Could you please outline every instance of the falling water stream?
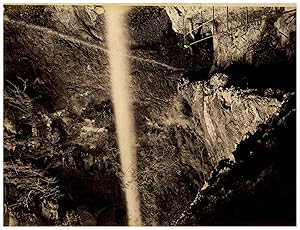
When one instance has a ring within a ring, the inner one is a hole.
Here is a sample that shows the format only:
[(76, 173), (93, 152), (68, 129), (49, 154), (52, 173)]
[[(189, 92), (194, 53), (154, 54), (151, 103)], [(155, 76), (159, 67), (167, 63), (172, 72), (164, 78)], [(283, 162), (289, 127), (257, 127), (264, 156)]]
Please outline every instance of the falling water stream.
[(106, 13), (106, 18), (107, 40), (109, 52), (110, 72), (112, 91), (112, 97), (117, 133), (121, 164), (123, 175), (123, 183), (127, 205), (128, 226), (133, 226), (142, 225), (140, 210), (140, 202), (137, 183), (136, 143), (135, 128), (133, 114), (133, 108), (131, 99), (130, 84), (130, 78), (129, 69), (127, 39), (125, 31), (126, 27), (126, 13), (129, 7), (117, 5), (109, 5), (105, 7)]

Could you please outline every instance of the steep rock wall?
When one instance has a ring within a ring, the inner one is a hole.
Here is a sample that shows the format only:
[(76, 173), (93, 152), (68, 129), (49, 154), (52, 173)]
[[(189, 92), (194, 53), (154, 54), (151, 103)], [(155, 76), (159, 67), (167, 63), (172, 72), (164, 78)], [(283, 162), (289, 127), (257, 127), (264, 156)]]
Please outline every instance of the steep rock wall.
[(282, 6), (284, 7), (264, 6), (256, 7), (243, 5), (239, 6), (228, 5), (228, 11), (226, 6), (219, 5), (211, 6), (204, 5), (202, 6), (197, 5), (175, 6), (166, 6), (165, 9), (172, 22), (172, 27), (174, 31), (180, 34), (186, 34), (189, 30), (189, 17), (196, 28), (196, 23), (201, 23), (212, 20), (214, 21), (205, 25), (203, 30), (211, 31), (215, 36), (213, 36), (215, 68), (226, 68), (233, 62), (244, 62), (250, 64), (258, 63), (267, 57), (262, 57), (259, 61), (255, 60), (258, 52), (256, 46), (263, 42), (266, 36), (272, 44), (272, 48), (265, 47), (268, 53), (280, 50), (288, 50), (285, 52), (292, 52), (287, 46), (288, 41), (293, 40), (293, 35), (296, 31), (295, 16), (296, 9), (294, 5)]
[(209, 155), (208, 158), (210, 163), (214, 165), (223, 158), (234, 159), (232, 153), (238, 144), (248, 135), (255, 132), (258, 125), (264, 123), (273, 115), (277, 112), (281, 105), (281, 101), (277, 99), (263, 96), (253, 95), (251, 90), (243, 90), (232, 87), (228, 88), (214, 87), (208, 82), (203, 81), (191, 84), (187, 81), (179, 86), (179, 92), (172, 109), (166, 122), (169, 124), (175, 124), (184, 128), (188, 128), (192, 129), (202, 138)]
[(273, 116), (267, 123), (260, 126), (254, 134), (249, 136), (249, 138), (241, 142), (237, 149), (233, 153), (237, 160), (236, 164), (224, 161), (220, 163), (212, 175), (205, 187), (198, 191), (196, 198), (191, 204), (188, 210), (186, 210), (176, 222), (177, 225), (235, 225), (244, 226), (248, 225), (271, 226), (279, 225), (284, 226), (296, 226), (296, 140), (295, 136), (296, 132), (295, 123), (296, 121), (295, 94), (291, 94), (286, 99), (276, 116)]
[[(49, 99), (53, 103), (47, 108), (53, 111), (65, 108), (76, 114), (81, 114), (89, 103), (96, 98), (101, 102), (110, 99), (110, 93), (109, 66), (105, 41), (103, 7), (76, 6), (22, 7), (7, 7), (4, 21), (5, 43), (4, 53), (5, 57), (5, 75), (15, 84), (16, 76), (29, 80), (28, 89), (33, 97), (38, 97), (36, 101), (46, 104)], [(158, 117), (164, 107), (169, 107), (176, 89), (177, 81), (180, 77), (180, 69), (166, 64), (164, 57), (160, 60), (154, 59), (145, 52), (129, 54), (133, 84), (132, 89), (136, 107), (145, 109), (136, 109), (136, 112), (143, 112)], [(133, 42), (143, 43), (148, 35), (133, 31), (130, 36), (137, 38)], [(131, 17), (134, 18), (134, 13), (130, 13)], [(155, 21), (154, 24), (149, 26), (155, 28)], [(144, 114), (138, 113), (137, 117)], [(165, 26), (161, 31), (164, 33)]]

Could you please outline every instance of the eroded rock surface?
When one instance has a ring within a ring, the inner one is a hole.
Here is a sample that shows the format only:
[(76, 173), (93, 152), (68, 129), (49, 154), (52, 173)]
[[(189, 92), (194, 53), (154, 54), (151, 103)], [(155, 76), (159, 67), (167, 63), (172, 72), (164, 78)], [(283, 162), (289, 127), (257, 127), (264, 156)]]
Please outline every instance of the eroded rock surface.
[[(218, 213), (218, 195), (229, 197), (235, 191), (251, 191), (255, 196), (257, 189), (276, 174), (276, 166), (265, 164), (265, 158), (255, 153), (258, 160), (253, 163), (242, 154), (240, 142), (253, 145), (253, 136), (257, 137), (261, 125), (268, 122), (270, 129), (279, 127), (274, 120), (282, 118), (283, 104), (295, 89), (295, 8), (278, 9), (279, 15), (271, 15), (275, 8), (249, 7), (249, 21), (267, 15), (263, 20), (217, 36), (197, 48), (195, 55), (187, 54), (183, 47), (183, 33), (187, 33), (187, 21), (182, 21), (182, 15), (189, 17), (195, 22), (210, 20), (212, 16), (212, 6), (157, 6), (133, 7), (128, 16), (129, 59), (131, 67), (132, 87), (137, 133), (139, 187), (142, 205), (143, 224), (148, 225), (170, 225), (178, 220), (178, 224), (211, 224), (209, 217), (211, 213)], [(126, 225), (126, 209), (124, 202), (112, 102), (110, 96), (109, 64), (107, 55), (105, 31), (105, 9), (101, 6), (5, 6), (4, 25), (5, 38), (4, 61), (5, 86), (4, 95), (5, 115), (4, 124), (5, 172), (7, 217), (8, 225)], [(247, 9), (230, 7), (230, 27), (241, 26)], [(215, 30), (226, 31), (226, 7), (214, 8), (216, 20)], [(218, 178), (238, 166), (242, 160), (247, 166), (240, 177)], [(242, 178), (245, 172), (254, 172), (257, 164), (262, 176), (247, 181)], [(263, 148), (276, 149), (276, 134), (263, 144)], [(187, 218), (180, 218), (185, 209), (189, 213)], [(212, 206), (203, 206), (202, 202), (208, 200)], [(199, 201), (196, 211), (188, 211)], [(47, 197), (42, 206), (40, 199)], [(289, 121), (281, 119), (283, 126)], [(206, 30), (213, 29), (207, 24)], [(51, 200), (47, 196), (54, 193)], [(226, 186), (227, 179), (232, 181)]]
[(295, 225), (296, 195), (296, 171), (295, 150), (296, 138), (288, 137), (292, 132), (294, 135), (296, 130), (294, 124), (296, 120), (295, 99), (295, 95), (290, 95), (286, 99), (284, 104), (277, 115), (271, 119), (265, 124), (260, 126), (258, 130), (252, 135), (241, 143), (233, 153), (237, 160), (236, 164), (223, 161), (214, 172), (205, 187), (199, 191), (195, 199), (187, 210), (181, 216), (176, 222), (177, 225), (283, 225)]
[[(175, 101), (173, 109), (169, 116), (168, 123), (176, 124), (184, 128), (193, 128), (198, 135), (202, 137), (209, 154), (209, 158), (214, 165), (223, 157), (232, 159), (231, 154), (235, 148), (246, 135), (254, 133), (258, 125), (264, 123), (273, 115), (277, 112), (280, 107), (282, 102), (274, 98), (253, 95), (251, 90), (243, 90), (232, 87), (228, 88), (216, 87), (205, 81), (194, 83), (185, 82), (179, 86), (179, 93)], [(212, 79), (216, 78), (213, 75)]]
[[(174, 100), (173, 105), (164, 121), (160, 123), (148, 120), (145, 134), (139, 138), (140, 149), (139, 154), (139, 172), (142, 206), (146, 225), (169, 225), (181, 216), (180, 210), (186, 209), (195, 193), (203, 187), (220, 161), (229, 160), (235, 163), (236, 157), (232, 154), (241, 141), (247, 139), (250, 135), (254, 134), (259, 126), (267, 122), (271, 118), (276, 116), (281, 107), (284, 100), (288, 95), (281, 94), (281, 98), (273, 92), (267, 96), (254, 95), (254, 90), (244, 90), (233, 87), (226, 88), (213, 86), (211, 81), (204, 81), (193, 83), (184, 80), (178, 87), (178, 93)], [(211, 78), (214, 79), (220, 77), (225, 79), (225, 75), (220, 74)]]
[[(52, 104), (49, 109), (54, 110), (68, 108), (77, 114), (81, 114), (91, 100), (96, 97), (100, 102), (110, 99), (110, 85), (108, 67), (107, 50), (104, 44), (97, 40), (93, 34), (97, 32), (98, 36), (104, 36), (104, 17), (102, 12), (88, 6), (84, 7), (45, 6), (36, 8), (8, 7), (5, 17), (5, 54), (6, 66), (5, 71), (7, 76), (20, 76), (30, 81), (31, 93), (41, 95), (40, 102), (51, 100)], [(180, 68), (169, 65), (164, 57), (158, 61), (151, 57), (151, 52), (141, 52), (136, 54), (129, 55), (132, 71), (134, 100), (138, 107), (148, 108), (147, 112), (157, 116), (163, 108), (169, 106), (176, 87), (176, 82), (180, 77)], [(132, 32), (139, 44), (144, 44), (149, 34), (146, 29), (143, 35), (139, 32)], [(155, 24), (147, 26), (155, 28), (156, 24), (146, 17), (149, 22)], [(157, 30), (163, 31), (169, 26), (167, 22), (165, 27)], [(132, 26), (136, 28), (135, 21)], [(134, 17), (134, 12), (130, 17)], [(163, 35), (155, 39), (160, 39)]]

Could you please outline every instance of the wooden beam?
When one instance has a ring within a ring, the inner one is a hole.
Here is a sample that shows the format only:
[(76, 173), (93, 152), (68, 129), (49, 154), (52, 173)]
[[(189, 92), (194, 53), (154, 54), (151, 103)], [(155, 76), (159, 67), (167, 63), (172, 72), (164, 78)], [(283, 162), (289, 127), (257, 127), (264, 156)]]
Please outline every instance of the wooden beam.
[(209, 36), (204, 38), (191, 43), (190, 42), (190, 46), (201, 42), (208, 39), (213, 37), (213, 35), (211, 35)]

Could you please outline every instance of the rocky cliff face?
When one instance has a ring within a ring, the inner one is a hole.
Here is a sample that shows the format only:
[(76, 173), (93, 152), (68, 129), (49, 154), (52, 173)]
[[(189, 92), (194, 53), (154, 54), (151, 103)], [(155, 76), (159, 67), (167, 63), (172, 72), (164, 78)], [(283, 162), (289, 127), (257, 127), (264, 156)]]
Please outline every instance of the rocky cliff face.
[[(199, 196), (201, 189), (212, 183), (218, 184), (205, 192), (212, 204), (226, 187), (226, 178), (218, 179), (219, 171), (224, 172), (235, 164), (239, 165), (241, 159), (247, 163), (249, 159), (239, 155), (240, 143), (249, 147), (257, 140), (250, 142), (263, 124), (268, 123), (270, 129), (277, 128), (277, 119), (286, 110), (286, 102), (293, 103), (289, 96), (295, 91), (295, 27), (294, 8), (279, 9), (278, 15), (272, 15), (273, 8), (249, 8), (249, 19), (266, 15), (262, 21), (214, 37), (210, 43), (198, 46), (198, 54), (190, 56), (183, 48), (182, 34), (186, 32), (187, 22), (181, 20), (183, 14), (195, 21), (211, 19), (212, 7), (180, 6), (133, 7), (128, 16), (129, 59), (131, 67), (133, 97), (137, 130), (139, 191), (141, 195), (143, 222), (147, 225), (170, 225), (176, 222), (184, 225), (204, 223), (213, 224), (201, 214), (219, 213), (218, 209), (206, 209)], [(114, 124), (114, 116), (110, 94), (109, 67), (106, 45), (105, 24), (105, 9), (101, 6), (50, 6), (5, 6), (4, 25), (4, 74), (5, 82), (4, 93), (5, 115), (4, 130), (6, 202), (8, 224), (17, 225), (126, 225), (126, 218), (116, 136)], [(240, 26), (246, 13), (246, 8), (230, 8), (231, 27)], [(217, 7), (214, 12), (216, 19), (216, 29), (222, 32), (226, 29), (226, 7)], [(238, 178), (237, 194), (250, 184), (255, 198), (256, 190), (256, 177), (250, 182), (245, 181), (242, 177), (230, 177), (232, 188), (236, 185), (233, 179)], [(263, 175), (268, 174), (271, 179), (278, 165), (268, 171), (269, 164), (262, 164), (260, 169)], [(255, 164), (261, 160), (259, 150), (258, 160), (246, 167), (251, 173), (255, 171)], [(193, 199), (202, 204), (189, 211)], [(189, 213), (187, 218), (180, 218), (184, 210)], [(271, 147), (276, 146), (276, 140), (269, 139)]]
[[(271, 62), (276, 60), (269, 60), (271, 57), (270, 53), (286, 52), (284, 58), (291, 61), (289, 53), (291, 50), (288, 45), (289, 41), (294, 42), (294, 35), (296, 30), (295, 23), (295, 6), (291, 6), (278, 8), (274, 7), (265, 7), (227, 6), (208, 6), (188, 5), (186, 6), (169, 6), (165, 8), (172, 22), (172, 27), (174, 31), (180, 34), (185, 34), (189, 32), (190, 19), (195, 28), (197, 23), (203, 23), (209, 21), (203, 28), (203, 30), (210, 31), (214, 34), (213, 40), (214, 52), (214, 67), (216, 69), (229, 67), (232, 63), (239, 62), (256, 65), (261, 65), (268, 61)], [(257, 54), (260, 52), (258, 47), (263, 47), (262, 51), (265, 55)]]
[[(38, 7), (8, 7), (5, 17), (5, 45), (6, 75), (13, 78), (17, 75), (30, 80), (31, 93), (42, 97), (38, 101), (52, 101), (51, 109), (55, 110), (67, 107), (75, 113), (80, 114), (93, 97), (100, 101), (104, 101), (110, 98), (110, 85), (108, 71), (107, 49), (105, 48), (104, 19), (102, 8), (81, 7), (71, 6), (64, 7), (50, 6)], [(138, 106), (148, 107), (147, 112), (159, 114), (161, 109), (170, 104), (171, 98), (176, 88), (176, 82), (180, 77), (178, 72), (180, 69), (164, 63), (166, 59), (156, 60), (151, 58), (151, 52), (140, 52), (144, 55), (136, 54), (129, 55), (133, 79), (133, 86), (134, 100)], [(130, 37), (135, 37), (132, 43), (143, 45), (150, 34), (134, 32), (135, 24), (139, 22), (132, 16)], [(163, 33), (167, 26), (159, 29)], [(162, 72), (166, 78), (159, 77)], [(147, 26), (156, 28), (155, 24)], [(149, 93), (149, 89), (154, 89)], [(55, 86), (53, 89), (53, 81)]]
[(280, 109), (277, 116), (272, 118), (265, 124), (261, 125), (255, 133), (242, 142), (233, 153), (237, 160), (236, 165), (225, 161), (221, 161), (204, 188), (200, 190), (188, 209), (181, 216), (175, 223), (179, 225), (290, 225), (295, 225), (296, 195), (296, 184), (295, 137), (292, 138), (288, 135), (295, 134), (295, 129), (294, 122), (296, 121), (295, 100), (295, 95), (289, 95)]
[(266, 122), (269, 118), (277, 112), (281, 105), (281, 100), (267, 96), (262, 96), (254, 95), (255, 90), (242, 90), (234, 87), (224, 88), (217, 84), (222, 84), (222, 82), (215, 82), (214, 79), (226, 78), (226, 75), (218, 74), (213, 76), (209, 82), (201, 81), (203, 82), (190, 83), (186, 80), (183, 84), (179, 84), (179, 92), (167, 122), (172, 124), (181, 126), (183, 128), (193, 127), (196, 133), (203, 138), (211, 163), (215, 164), (223, 158), (228, 158), (232, 159), (232, 153), (241, 140), (250, 134), (254, 133), (259, 125)]
[[(201, 189), (219, 163), (225, 159), (235, 162), (236, 160), (233, 154), (239, 143), (255, 133), (258, 127), (266, 122), (277, 114), (288, 94), (265, 91), (265, 95), (256, 95), (255, 90), (243, 90), (233, 87), (223, 88), (226, 75), (216, 74), (208, 81), (203, 81), (194, 83), (186, 80), (178, 85), (178, 94), (174, 99), (173, 106), (170, 110), (165, 120), (159, 123), (147, 121), (145, 136), (140, 138), (141, 151), (139, 156), (140, 162), (140, 174), (142, 201), (146, 223), (151, 225), (156, 224), (170, 225), (182, 215), (181, 210), (189, 206), (189, 200), (194, 196), (196, 190)], [(175, 185), (180, 184), (180, 189)]]

